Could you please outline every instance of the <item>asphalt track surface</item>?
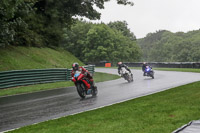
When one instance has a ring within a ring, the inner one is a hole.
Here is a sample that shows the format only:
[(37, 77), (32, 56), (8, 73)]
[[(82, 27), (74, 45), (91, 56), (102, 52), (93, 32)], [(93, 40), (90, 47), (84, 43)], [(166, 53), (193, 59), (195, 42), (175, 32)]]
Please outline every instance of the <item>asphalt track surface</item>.
[[(28, 125), (44, 121), (78, 113), (99, 108), (121, 102), (143, 96), (166, 90), (171, 88), (196, 81), (200, 81), (200, 74), (198, 73), (181, 72), (161, 71), (155, 71), (155, 79), (151, 79), (150, 77), (143, 77), (143, 74), (141, 70), (132, 70), (134, 78), (134, 82), (129, 83), (122, 78), (115, 80), (98, 83), (96, 83), (98, 90), (98, 95), (95, 97), (88, 96), (84, 99), (81, 99), (78, 94), (75, 87), (71, 87), (39, 92), (28, 94), (19, 95), (4, 97), (0, 97), (0, 132), (14, 129)], [(98, 72), (104, 72), (108, 73), (117, 74), (117, 70), (115, 69), (96, 68), (95, 71)]]

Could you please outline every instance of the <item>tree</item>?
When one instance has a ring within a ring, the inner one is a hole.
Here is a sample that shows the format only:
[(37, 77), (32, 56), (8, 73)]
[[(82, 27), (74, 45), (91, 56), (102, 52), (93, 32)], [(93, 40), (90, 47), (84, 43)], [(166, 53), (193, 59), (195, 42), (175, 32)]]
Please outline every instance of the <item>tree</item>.
[(136, 41), (132, 41), (131, 39), (126, 36), (125, 36), (119, 31), (111, 28), (107, 25), (103, 23), (99, 24), (93, 24), (88, 22), (84, 22), (78, 21), (76, 25), (72, 26), (72, 27), (70, 31), (66, 29), (65, 30), (65, 41), (63, 42), (63, 46), (69, 51), (71, 52), (82, 61), (88, 63), (88, 62), (93, 63), (106, 60), (109, 61), (114, 62), (118, 62), (119, 60), (124, 61), (135, 61), (139, 60), (141, 54), (140, 49), (136, 44)]
[[(75, 22), (77, 16), (86, 17), (90, 19), (100, 19), (100, 13), (94, 9), (94, 5), (98, 8), (103, 9), (104, 7), (104, 3), (110, 0), (0, 0), (0, 29), (1, 27), (0, 36), (0, 46), (4, 46), (7, 44), (29, 46), (35, 46), (40, 47), (44, 46), (53, 47), (58, 47), (62, 41), (64, 32), (62, 28), (70, 28)], [(129, 5), (133, 5), (133, 3), (128, 0), (116, 0), (118, 4)]]
[(143, 60), (147, 61), (166, 62), (199, 62), (200, 60), (200, 36), (200, 30), (195, 30), (197, 31), (191, 31), (187, 33), (180, 32), (174, 33), (167, 31), (159, 31), (155, 33), (151, 33), (147, 36), (144, 38), (139, 40), (138, 42), (143, 52)]
[(126, 21), (114, 21), (116, 22), (112, 22), (108, 23), (108, 25), (109, 27), (118, 31), (122, 32), (123, 35), (128, 37), (129, 38), (133, 41), (136, 41), (136, 37), (135, 36), (130, 30), (129, 28), (128, 30), (128, 25)]
[(75, 25), (72, 26), (70, 30), (66, 28), (64, 30), (64, 38), (62, 42), (62, 45), (60, 45), (69, 51), (78, 58), (83, 61), (84, 60), (83, 51), (85, 49), (87, 40), (87, 34), (90, 29), (91, 28), (93, 24), (91, 23), (90, 23), (83, 21), (77, 21)]
[[(37, 12), (39, 12), (43, 14), (53, 20), (54, 19), (58, 20), (62, 23), (66, 23), (69, 26), (74, 23), (74, 17), (79, 16), (88, 18), (93, 20), (98, 19), (100, 19), (100, 15), (102, 15), (93, 7), (95, 6), (100, 9), (103, 9), (104, 7), (104, 3), (109, 1), (111, 0), (61, 0), (40, 0), (36, 2), (34, 7), (37, 8)], [(129, 5), (133, 6), (133, 3), (128, 0), (116, 0), (118, 4)]]
[(107, 25), (103, 24), (93, 26), (88, 32), (87, 35), (87, 46), (85, 49), (83, 54), (85, 55), (85, 62), (97, 62), (105, 60), (113, 62), (116, 62), (120, 60), (123, 61), (136, 61), (139, 59), (140, 55), (140, 50), (135, 41), (131, 41), (128, 37), (124, 36), (121, 32), (117, 32), (117, 31), (110, 28)]
[(13, 41), (16, 34), (16, 29), (19, 27), (23, 29), (25, 29), (27, 24), (22, 18), (24, 17), (22, 16), (27, 16), (27, 14), (31, 12), (31, 8), (30, 7), (32, 3), (30, 2), (26, 2), (23, 0), (14, 0), (16, 1), (10, 0), (1, 0), (0, 3), (0, 39), (0, 47), (10, 43)]

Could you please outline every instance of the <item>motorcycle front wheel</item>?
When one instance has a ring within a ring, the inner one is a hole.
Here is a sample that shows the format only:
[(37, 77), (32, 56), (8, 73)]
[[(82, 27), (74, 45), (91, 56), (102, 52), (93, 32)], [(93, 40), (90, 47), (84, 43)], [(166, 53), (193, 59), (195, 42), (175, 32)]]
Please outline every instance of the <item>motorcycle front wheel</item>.
[(79, 95), (81, 98), (85, 98), (86, 97), (86, 93), (85, 88), (86, 88), (84, 84), (81, 82), (77, 84), (77, 91)]

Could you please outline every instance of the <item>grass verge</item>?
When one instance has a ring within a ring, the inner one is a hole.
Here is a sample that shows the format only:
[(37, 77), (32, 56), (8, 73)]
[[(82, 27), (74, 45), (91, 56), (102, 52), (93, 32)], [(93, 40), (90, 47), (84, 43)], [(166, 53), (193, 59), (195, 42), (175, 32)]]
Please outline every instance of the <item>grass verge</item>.
[(103, 133), (101, 132), (110, 133), (131, 133), (167, 133), (171, 132), (192, 120), (199, 119), (200, 105), (199, 107), (200, 99), (200, 82), (197, 82), (185, 85), (168, 90), (162, 92), (139, 98), (131, 100), (121, 103), (95, 110), (82, 113), (76, 115), (68, 116), (54, 120), (52, 120), (33, 125), (27, 126), (10, 132), (17, 133), (47, 133), (45, 132), (52, 133), (58, 132), (61, 133), (76, 133), (80, 132), (85, 133)]
[[(200, 73), (200, 69), (188, 68), (152, 68), (155, 70), (168, 71), (174, 71), (187, 72), (193, 72)], [(141, 67), (130, 67), (131, 69), (135, 69), (142, 70)]]
[(31, 69), (38, 69), (57, 68), (71, 68), (71, 66), (74, 62), (78, 62), (80, 65), (84, 65), (84, 64), (70, 53), (68, 51), (61, 49), (40, 48), (32, 47), (27, 47), (17, 46), (19, 47), (11, 46), (6, 47), (8, 48), (4, 48), (0, 49), (0, 71), (18, 70)]
[[(193, 72), (200, 73), (200, 69), (195, 69), (197, 68), (193, 69), (195, 68), (152, 68), (155, 70), (168, 71), (174, 71), (187, 72)], [(128, 68), (133, 69), (142, 70), (142, 68), (140, 67), (130, 67)], [(99, 68), (109, 68), (107, 67), (96, 67)], [(117, 69), (117, 67), (109, 67), (112, 68)]]
[[(61, 88), (65, 87), (74, 86), (74, 83), (70, 81), (67, 81), (63, 82), (57, 82), (53, 83), (41, 84), (25, 86), (18, 87), (6, 89), (0, 89), (0, 96), (5, 96), (18, 94), (29, 93), (43, 90), (47, 90), (57, 88)], [(109, 74), (105, 73), (97, 72), (94, 75), (94, 81), (97, 82), (101, 82), (105, 81), (112, 80), (119, 78), (121, 78), (117, 75)]]
[(193, 72), (200, 73), (200, 69), (188, 68), (154, 68), (155, 70), (168, 71), (174, 71), (187, 72)]

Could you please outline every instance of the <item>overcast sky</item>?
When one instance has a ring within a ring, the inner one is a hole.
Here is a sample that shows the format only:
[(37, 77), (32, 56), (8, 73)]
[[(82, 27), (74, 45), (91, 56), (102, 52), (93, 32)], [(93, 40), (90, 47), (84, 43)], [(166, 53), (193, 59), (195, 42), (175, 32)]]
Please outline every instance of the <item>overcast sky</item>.
[(137, 38), (141, 38), (146, 36), (146, 34), (151, 33), (149, 32), (153, 33), (159, 30), (168, 30), (172, 32), (176, 32), (181, 31), (185, 32), (193, 30), (197, 30), (200, 29), (200, 0), (132, 0), (133, 3), (134, 1), (134, 6), (128, 6), (118, 5), (116, 4), (116, 0), (111, 0), (110, 2), (106, 2), (105, 5), (105, 9), (103, 10), (97, 10), (102, 13), (101, 20), (97, 21), (99, 22), (103, 22), (107, 24), (111, 21), (119, 21), (117, 20), (123, 21), (125, 20), (128, 24), (128, 28), (135, 34)]

